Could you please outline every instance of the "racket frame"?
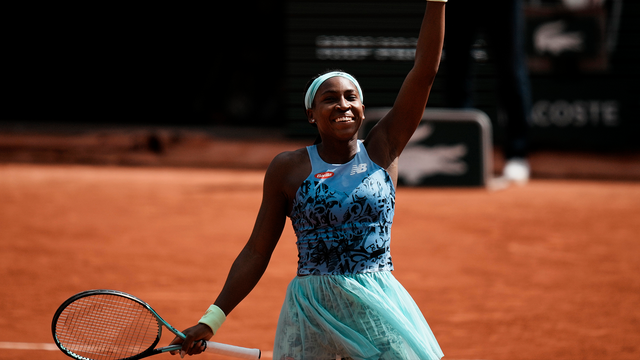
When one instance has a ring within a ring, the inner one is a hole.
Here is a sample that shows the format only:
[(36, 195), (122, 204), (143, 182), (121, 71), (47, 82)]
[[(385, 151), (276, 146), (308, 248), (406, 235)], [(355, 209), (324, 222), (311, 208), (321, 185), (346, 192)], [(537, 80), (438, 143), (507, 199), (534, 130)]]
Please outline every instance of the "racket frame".
[[(162, 334), (162, 326), (164, 326), (175, 335), (183, 339), (187, 338), (183, 333), (176, 329), (167, 322), (149, 305), (142, 300), (130, 294), (116, 290), (100, 289), (94, 289), (81, 292), (69, 298), (59, 307), (54, 316), (52, 322), (52, 332), (55, 344), (66, 354), (76, 359), (83, 360), (95, 360), (77, 354), (66, 348), (60, 341), (57, 335), (56, 330), (58, 319), (64, 310), (72, 303), (84, 297), (99, 295), (107, 295), (124, 297), (138, 303), (144, 307), (155, 317), (158, 322), (158, 332), (157, 337), (153, 344), (144, 351), (136, 355), (118, 360), (134, 360), (143, 358), (161, 353), (172, 351), (178, 351), (182, 348), (182, 344), (172, 345), (158, 348), (154, 348), (160, 341)], [(203, 341), (204, 346), (207, 347), (207, 342)]]

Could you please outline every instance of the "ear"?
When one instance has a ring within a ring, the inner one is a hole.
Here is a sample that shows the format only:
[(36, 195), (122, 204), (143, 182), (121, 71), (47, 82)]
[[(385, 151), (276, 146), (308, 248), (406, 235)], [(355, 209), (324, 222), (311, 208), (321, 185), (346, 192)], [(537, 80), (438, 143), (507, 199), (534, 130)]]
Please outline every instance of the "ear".
[(313, 113), (313, 109), (307, 109), (306, 111), (307, 119), (310, 124), (314, 124), (315, 122), (314, 116)]

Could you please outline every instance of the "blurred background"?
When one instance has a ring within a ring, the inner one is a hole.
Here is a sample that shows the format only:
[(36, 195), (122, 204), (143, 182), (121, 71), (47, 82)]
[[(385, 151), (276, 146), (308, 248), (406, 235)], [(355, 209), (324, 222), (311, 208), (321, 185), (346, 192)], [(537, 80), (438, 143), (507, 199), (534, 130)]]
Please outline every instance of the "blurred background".
[[(229, 2), (224, 4), (94, 4), (72, 5), (5, 2), (0, 5), (3, 61), (0, 73), (0, 160), (31, 162), (92, 162), (206, 165), (216, 160), (203, 158), (186, 160), (186, 151), (169, 161), (171, 150), (190, 145), (194, 150), (216, 139), (260, 140), (290, 142), (314, 138), (314, 129), (305, 122), (301, 98), (306, 80), (327, 68), (341, 68), (356, 75), (367, 94), (366, 108), (391, 107), (402, 80), (410, 68), (425, 3), (411, 0), (385, 1), (293, 1)], [(531, 85), (531, 142), (533, 175), (545, 175), (534, 155), (546, 152), (576, 156), (608, 156), (601, 162), (622, 161), (627, 173), (639, 150), (640, 121), (637, 110), (640, 51), (638, 46), (640, 3), (629, 0), (524, 0), (526, 57)], [(504, 136), (501, 123), (505, 121), (495, 102), (496, 72), (492, 48), (481, 32), (472, 47), (475, 107), (489, 115), (497, 153)], [(447, 63), (446, 54), (427, 107), (442, 108)], [(109, 152), (139, 152), (138, 158), (105, 155)]]

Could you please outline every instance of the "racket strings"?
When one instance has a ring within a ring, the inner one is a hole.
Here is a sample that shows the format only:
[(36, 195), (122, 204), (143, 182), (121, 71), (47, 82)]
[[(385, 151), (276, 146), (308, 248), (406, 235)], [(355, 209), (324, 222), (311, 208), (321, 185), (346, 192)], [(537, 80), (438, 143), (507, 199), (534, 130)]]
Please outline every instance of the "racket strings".
[(84, 358), (95, 360), (106, 360), (125, 359), (137, 355), (154, 346), (159, 338), (160, 334), (160, 326), (154, 315), (145, 307), (139, 303), (128, 298), (106, 294), (82, 297), (69, 304), (59, 316), (56, 327), (56, 335), (59, 341), (67, 350)]

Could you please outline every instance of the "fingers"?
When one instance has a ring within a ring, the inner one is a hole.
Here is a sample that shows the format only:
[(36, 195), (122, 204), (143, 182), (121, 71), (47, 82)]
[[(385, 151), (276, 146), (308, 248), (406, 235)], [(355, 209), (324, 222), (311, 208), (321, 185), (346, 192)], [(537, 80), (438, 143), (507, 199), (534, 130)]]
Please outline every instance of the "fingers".
[[(182, 344), (183, 342), (182, 338), (176, 336), (170, 343), (169, 345), (173, 345)], [(178, 354), (178, 351), (170, 351), (171, 356), (172, 355), (174, 355)]]
[(182, 359), (185, 355), (192, 355), (199, 354), (206, 349), (205, 341), (210, 339), (213, 335), (213, 333), (207, 325), (199, 324), (187, 329), (183, 332), (185, 336), (184, 340), (179, 337), (174, 338), (174, 340), (169, 345), (182, 344), (182, 348), (178, 351), (170, 351), (172, 355), (180, 354)]
[(179, 354), (181, 358), (185, 358), (183, 357), (188, 354), (190, 356), (199, 354), (203, 352), (206, 348), (206, 344), (205, 340), (201, 340), (194, 343), (189, 352), (185, 352), (184, 350), (174, 351), (170, 352), (172, 355)]
[(203, 339), (193, 343), (191, 350), (188, 354), (191, 356), (192, 355), (196, 355), (202, 353), (206, 348), (206, 343), (204, 339)]
[(191, 352), (194, 347), (195, 337), (191, 334), (187, 335), (186, 333), (187, 336), (182, 344), (182, 348), (180, 351), (180, 355), (182, 359), (186, 354), (193, 355)]
[[(189, 355), (190, 356), (199, 354), (203, 352), (206, 348), (206, 343), (204, 339), (203, 339), (196, 341), (190, 341), (186, 337), (184, 344), (183, 342), (183, 347), (179, 352), (179, 353), (182, 359), (185, 355)], [(188, 341), (189, 346), (186, 346)]]

